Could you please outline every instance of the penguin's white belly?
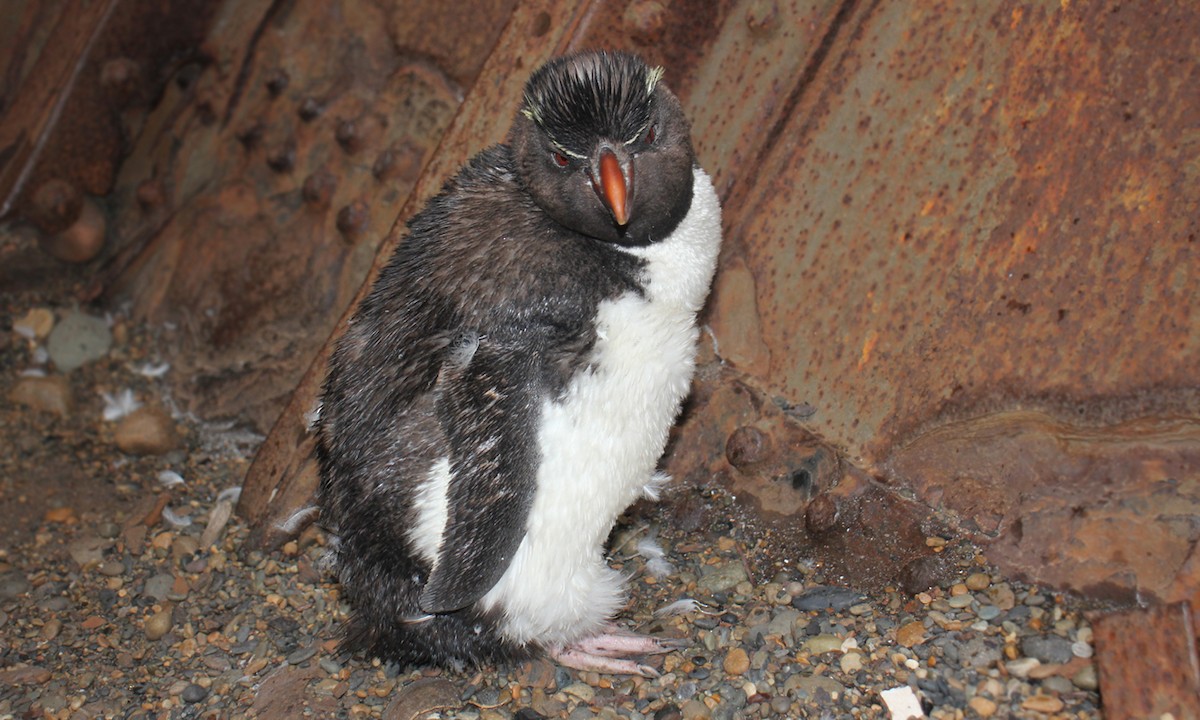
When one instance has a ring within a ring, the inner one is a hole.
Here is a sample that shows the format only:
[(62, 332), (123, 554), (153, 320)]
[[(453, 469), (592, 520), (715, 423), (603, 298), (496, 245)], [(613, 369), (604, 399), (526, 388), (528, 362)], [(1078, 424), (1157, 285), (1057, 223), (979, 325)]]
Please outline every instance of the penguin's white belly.
[(542, 459), (537, 478), (537, 489), (525, 536), (505, 575), (483, 600), (484, 606), (503, 608), (502, 633), (516, 642), (536, 641), (548, 645), (568, 643), (595, 631), (625, 603), (621, 576), (604, 564), (601, 549), (617, 516), (644, 492), (666, 443), (668, 431), (690, 386), (697, 333), (693, 313), (681, 307), (665, 308), (633, 295), (601, 304), (597, 322), (598, 339), (591, 367), (575, 377), (563, 398), (544, 404), (538, 437)]

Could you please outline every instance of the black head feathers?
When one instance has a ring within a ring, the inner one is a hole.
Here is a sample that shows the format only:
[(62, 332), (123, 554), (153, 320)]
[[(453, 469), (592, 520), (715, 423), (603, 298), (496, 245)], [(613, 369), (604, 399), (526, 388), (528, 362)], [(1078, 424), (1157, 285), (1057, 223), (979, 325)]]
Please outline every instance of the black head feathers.
[(662, 68), (650, 68), (639, 58), (628, 53), (599, 51), (574, 54), (553, 60), (535, 72), (526, 85), (522, 112), (536, 124), (542, 132), (565, 150), (575, 154), (586, 153), (593, 138), (600, 137), (619, 142), (632, 142), (648, 130), (653, 118), (654, 92), (663, 73)]

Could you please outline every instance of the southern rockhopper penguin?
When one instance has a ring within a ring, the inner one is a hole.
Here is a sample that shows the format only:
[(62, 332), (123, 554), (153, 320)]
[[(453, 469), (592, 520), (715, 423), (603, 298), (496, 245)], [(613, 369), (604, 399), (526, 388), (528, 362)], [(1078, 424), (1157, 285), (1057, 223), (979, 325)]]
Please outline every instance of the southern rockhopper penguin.
[(675, 644), (618, 630), (610, 619), (624, 603), (623, 577), (604, 562), (603, 546), (618, 515), (639, 496), (653, 496), (663, 478), (655, 469), (693, 374), (698, 312), (706, 299), (720, 245), (720, 207), (709, 177), (696, 165), (687, 122), (677, 99), (660, 81), (662, 72), (625, 53), (586, 52), (554, 60), (532, 75), (506, 143), (477, 154), (409, 224), (410, 231), (355, 314), (332, 356), (317, 422), (321, 520), (332, 535), (332, 564), (353, 610), (346, 636), (348, 646), (405, 664), (456, 666), (511, 660), (544, 651), (567, 666), (608, 672), (655, 674), (633, 658), (672, 649)]

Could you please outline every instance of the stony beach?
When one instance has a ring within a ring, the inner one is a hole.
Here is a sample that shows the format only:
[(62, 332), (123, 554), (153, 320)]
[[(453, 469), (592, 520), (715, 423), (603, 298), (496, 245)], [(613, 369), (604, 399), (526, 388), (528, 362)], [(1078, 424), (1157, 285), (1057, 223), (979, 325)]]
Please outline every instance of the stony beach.
[[(1070, 598), (999, 576), (974, 549), (934, 536), (927, 541), (956, 564), (951, 582), (919, 593), (889, 586), (859, 593), (852, 578), (828, 577), (820, 564), (801, 556), (760, 567), (771, 537), (740, 521), (736, 502), (720, 486), (672, 487), (660, 505), (637, 504), (611, 537), (610, 563), (630, 576), (630, 602), (617, 622), (630, 629), (687, 640), (687, 648), (649, 661), (661, 674), (656, 679), (607, 676), (565, 670), (541, 659), (517, 666), (446, 671), (404, 668), (339, 653), (336, 640), (346, 609), (335, 583), (320, 570), (325, 537), (312, 527), (271, 555), (243, 551), (246, 526), (232, 514), (237, 488), (261, 438), (235, 421), (216, 422), (191, 416), (171, 394), (170, 327), (141, 328), (124, 319), (12, 296), (1, 299), (0, 382), (3, 447), (0, 463), (0, 718), (461, 718), (470, 719), (601, 718), (904, 718), (904, 701), (929, 718), (1101, 718), (1091, 631), (1082, 605)], [(705, 519), (686, 531), (672, 521), (680, 504), (698, 508)]]

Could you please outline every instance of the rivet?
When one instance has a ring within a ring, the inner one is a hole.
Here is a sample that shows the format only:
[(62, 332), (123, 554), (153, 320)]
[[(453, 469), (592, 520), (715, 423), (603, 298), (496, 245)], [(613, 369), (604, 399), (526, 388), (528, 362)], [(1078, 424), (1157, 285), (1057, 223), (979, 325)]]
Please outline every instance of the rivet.
[(624, 14), (624, 21), (634, 39), (642, 44), (653, 42), (660, 38), (666, 23), (666, 10), (663, 4), (657, 0), (637, 0), (628, 5)]
[(297, 150), (296, 145), (294, 140), (289, 139), (268, 156), (267, 161), (268, 166), (274, 171), (280, 173), (285, 173), (289, 172), (294, 168)]
[(83, 198), (81, 193), (71, 182), (56, 178), (43, 182), (34, 192), (30, 199), (29, 218), (43, 233), (52, 234), (62, 232), (78, 220), (83, 206)]
[(277, 97), (286, 89), (290, 79), (286, 71), (280, 68), (275, 68), (268, 76), (266, 80), (266, 88), (269, 94), (272, 98)]
[(343, 150), (351, 154), (357, 152), (362, 147), (362, 140), (357, 127), (355, 120), (344, 120), (338, 124), (335, 134), (336, 140)]
[(372, 167), (372, 173), (377, 180), (384, 181), (399, 178), (410, 181), (415, 180), (419, 173), (421, 161), (423, 154), (419, 149), (408, 143), (403, 143), (399, 145), (394, 145), (380, 153)]
[(309, 122), (321, 115), (324, 110), (324, 104), (320, 101), (312, 97), (307, 97), (301, 103), (297, 111), (301, 120), (305, 122)]
[(138, 185), (136, 193), (136, 197), (139, 204), (144, 210), (149, 210), (159, 206), (164, 202), (164, 193), (161, 185), (157, 180), (151, 179), (147, 179)]
[(355, 242), (366, 231), (369, 221), (369, 208), (364, 201), (358, 200), (342, 208), (338, 213), (336, 220), (337, 228), (347, 242)]
[(237, 133), (236, 138), (247, 150), (252, 150), (257, 146), (261, 139), (264, 132), (264, 128), (261, 122), (256, 122), (248, 128)]
[(104, 248), (106, 232), (106, 221), (103, 213), (93, 200), (85, 199), (81, 203), (81, 209), (78, 219), (63, 231), (44, 239), (41, 244), (44, 250), (59, 260), (72, 263), (84, 263), (94, 259)]
[(805, 512), (805, 524), (809, 533), (815, 535), (821, 535), (834, 529), (838, 519), (839, 509), (837, 502), (827, 492), (817, 496), (810, 501)]
[(124, 106), (132, 99), (140, 85), (140, 68), (137, 62), (128, 58), (121, 57), (108, 60), (101, 66), (100, 77), (101, 85), (117, 105)]
[(753, 0), (747, 9), (746, 16), (746, 23), (751, 32), (757, 34), (766, 34), (772, 31), (778, 24), (779, 11), (777, 3), (773, 0)]
[(725, 447), (726, 458), (731, 465), (737, 468), (742, 468), (762, 460), (769, 448), (770, 440), (761, 430), (750, 426), (744, 426), (736, 429), (728, 438)]
[(305, 202), (318, 208), (328, 207), (337, 186), (337, 178), (326, 169), (321, 169), (308, 176), (304, 182), (302, 188), (302, 196)]

